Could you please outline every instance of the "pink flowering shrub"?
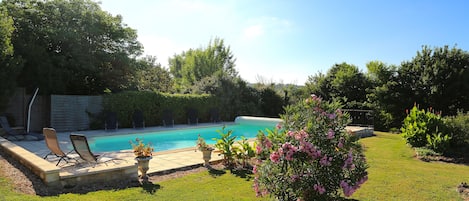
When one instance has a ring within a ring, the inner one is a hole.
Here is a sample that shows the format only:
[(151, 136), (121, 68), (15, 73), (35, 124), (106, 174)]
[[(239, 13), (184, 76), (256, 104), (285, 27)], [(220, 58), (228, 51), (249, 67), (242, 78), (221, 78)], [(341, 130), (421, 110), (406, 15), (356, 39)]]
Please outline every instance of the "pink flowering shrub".
[(349, 120), (348, 115), (341, 112), (339, 103), (322, 101), (319, 97), (313, 95), (305, 101), (286, 108), (286, 114), (282, 116), (284, 123), (273, 130), (259, 133), (256, 150), (257, 158), (257, 163), (253, 170), (255, 177), (253, 187), (259, 197), (269, 194), (279, 200), (330, 200), (342, 195), (351, 196), (367, 179), (367, 165), (357, 137), (352, 135), (344, 129)]

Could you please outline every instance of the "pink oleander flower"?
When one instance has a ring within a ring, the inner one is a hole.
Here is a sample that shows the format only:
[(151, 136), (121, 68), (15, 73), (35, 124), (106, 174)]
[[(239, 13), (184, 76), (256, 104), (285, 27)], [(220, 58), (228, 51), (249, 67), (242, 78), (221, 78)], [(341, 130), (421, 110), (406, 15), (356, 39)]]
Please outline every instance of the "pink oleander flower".
[(343, 168), (347, 168), (354, 169), (355, 165), (354, 167), (353, 160), (353, 154), (351, 149), (347, 155), (347, 159), (344, 162)]
[(319, 184), (314, 184), (313, 189), (317, 191), (318, 192), (320, 193), (318, 194), (324, 194), (326, 191), (324, 187)]
[(335, 132), (331, 129), (330, 128), (327, 134), (327, 139), (333, 139), (334, 137)]
[(296, 175), (292, 175), (291, 178), (292, 181), (294, 182), (298, 180), (299, 180), (300, 176)]
[(285, 154), (285, 159), (289, 161), (293, 160), (293, 156), (294, 154), (297, 150), (297, 148), (288, 142), (284, 144), (283, 144), (281, 148), (282, 148), (282, 149), (286, 155)]
[(252, 173), (255, 174), (257, 173), (257, 165), (254, 165), (253, 168)]
[(344, 138), (341, 137), (339, 140), (339, 142), (337, 146), (339, 147), (337, 148), (343, 148)]
[(331, 165), (332, 157), (327, 157), (327, 155), (325, 155), (321, 158), (320, 163), (322, 166), (329, 166)]
[(282, 123), (278, 123), (276, 126), (276, 129), (279, 130), (282, 128)]
[(305, 130), (300, 130), (299, 133), (302, 139), (308, 138), (309, 135), (308, 134)]
[(264, 141), (264, 143), (267, 149), (270, 149), (272, 146), (272, 142), (267, 138), (265, 138)]
[(258, 154), (258, 155), (262, 153), (262, 149), (261, 145), (257, 145), (256, 148), (256, 154)]
[(270, 160), (275, 163), (277, 163), (279, 161), (280, 157), (280, 156), (278, 152), (272, 152), (274, 153), (270, 154)]
[(336, 118), (336, 114), (334, 113), (330, 113), (332, 114), (328, 114), (329, 119), (331, 119), (331, 120)]

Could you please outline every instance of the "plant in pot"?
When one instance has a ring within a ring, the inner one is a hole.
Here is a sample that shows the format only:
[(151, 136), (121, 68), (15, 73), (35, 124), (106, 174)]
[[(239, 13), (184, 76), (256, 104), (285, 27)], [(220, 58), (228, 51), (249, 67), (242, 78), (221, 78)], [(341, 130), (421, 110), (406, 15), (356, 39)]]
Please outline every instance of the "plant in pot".
[(154, 150), (153, 145), (152, 147), (151, 143), (145, 144), (142, 139), (138, 138), (136, 138), (135, 142), (131, 141), (130, 142), (131, 145), (133, 149), (133, 151), (136, 157), (135, 159), (137, 160), (138, 164), (138, 170), (140, 171), (142, 180), (147, 181), (148, 179), (147, 174), (146, 174), (149, 169), (149, 162), (151, 158), (152, 160), (152, 153)]
[(211, 158), (211, 154), (214, 149), (214, 148), (207, 144), (204, 138), (199, 134), (196, 143), (196, 148), (203, 153), (204, 166), (208, 166), (210, 165), (209, 162)]

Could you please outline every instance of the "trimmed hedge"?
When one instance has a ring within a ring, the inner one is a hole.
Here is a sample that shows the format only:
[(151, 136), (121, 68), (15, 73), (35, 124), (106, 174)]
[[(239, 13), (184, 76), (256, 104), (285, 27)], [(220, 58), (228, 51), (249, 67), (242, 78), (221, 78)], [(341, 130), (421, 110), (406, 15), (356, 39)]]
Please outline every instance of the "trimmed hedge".
[(219, 108), (217, 99), (213, 96), (209, 95), (175, 94), (168, 94), (156, 92), (136, 91), (127, 91), (114, 94), (108, 94), (103, 96), (103, 104), (104, 112), (109, 111), (116, 112), (119, 123), (119, 127), (132, 127), (132, 116), (135, 110), (142, 110), (144, 117), (146, 126), (157, 126), (162, 125), (162, 112), (167, 109), (172, 109), (175, 122), (175, 124), (187, 124), (187, 109), (192, 108), (198, 111), (199, 122), (208, 122), (210, 117), (209, 112), (211, 108)]

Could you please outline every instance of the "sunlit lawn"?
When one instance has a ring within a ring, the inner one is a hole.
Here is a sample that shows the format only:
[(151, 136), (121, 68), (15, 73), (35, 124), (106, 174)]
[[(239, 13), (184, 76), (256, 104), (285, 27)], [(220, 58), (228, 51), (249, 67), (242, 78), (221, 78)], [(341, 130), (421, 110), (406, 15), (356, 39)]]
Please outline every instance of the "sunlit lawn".
[(460, 200), (461, 198), (456, 189), (457, 185), (464, 181), (469, 182), (469, 166), (435, 162), (424, 162), (415, 158), (413, 150), (406, 145), (404, 140), (398, 135), (379, 132), (375, 132), (377, 136), (360, 140), (366, 149), (366, 155), (367, 161), (370, 166), (369, 171), (369, 180), (354, 194), (353, 198), (360, 200)]
[[(380, 132), (376, 132), (376, 136), (360, 140), (366, 149), (365, 153), (369, 164), (369, 180), (353, 195), (352, 199), (363, 200), (462, 200), (455, 187), (463, 181), (469, 182), (469, 166), (443, 163), (433, 163), (423, 162), (414, 158), (414, 153), (398, 135)], [(78, 194), (66, 194), (55, 197), (44, 197), (24, 195), (16, 193), (12, 190), (12, 183), (0, 177), (0, 200), (78, 200), (82, 201), (89, 200), (263, 200), (255, 197), (251, 187), (253, 178), (249, 175), (233, 174), (229, 171), (205, 171), (178, 178), (144, 186), (114, 191), (99, 191), (82, 195)]]

